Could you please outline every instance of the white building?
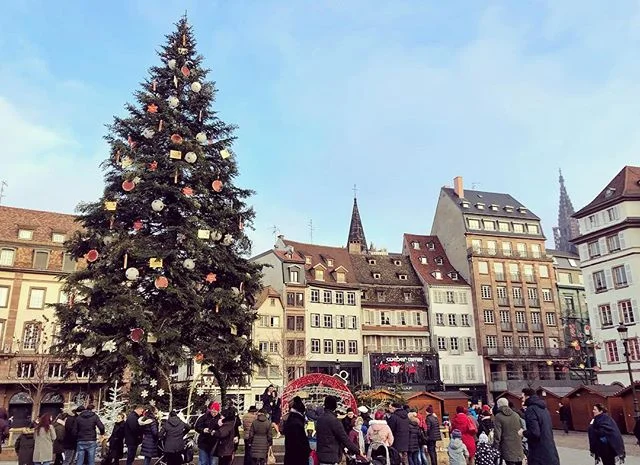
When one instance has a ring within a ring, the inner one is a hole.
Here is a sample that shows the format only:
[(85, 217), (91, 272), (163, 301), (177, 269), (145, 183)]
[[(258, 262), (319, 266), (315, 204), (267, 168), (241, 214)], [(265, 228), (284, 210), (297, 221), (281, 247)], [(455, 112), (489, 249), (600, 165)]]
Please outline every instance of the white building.
[(639, 304), (640, 298), (640, 254), (640, 167), (625, 166), (611, 181), (596, 198), (574, 215), (579, 221), (580, 236), (573, 241), (578, 246), (595, 346), (597, 359), (600, 365), (598, 382), (608, 384), (617, 381), (628, 384), (623, 345), (618, 336), (617, 327), (621, 324), (628, 326), (629, 340), (629, 352), (634, 371), (640, 369), (640, 331), (637, 324), (640, 320)]
[(424, 286), (429, 306), (429, 324), (433, 346), (438, 350), (440, 374), (446, 390), (462, 390), (477, 398), (485, 398), (486, 390), (483, 357), (478, 353), (476, 327), (470, 286), (450, 263), (440, 242), (436, 236), (404, 234), (403, 254), (409, 255), (412, 264)]

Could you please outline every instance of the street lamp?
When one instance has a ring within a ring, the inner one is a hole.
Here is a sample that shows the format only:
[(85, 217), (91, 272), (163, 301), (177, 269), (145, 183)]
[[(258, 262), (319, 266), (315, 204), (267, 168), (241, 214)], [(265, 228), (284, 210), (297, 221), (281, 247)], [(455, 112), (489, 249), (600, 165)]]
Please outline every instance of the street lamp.
[(624, 356), (626, 361), (629, 378), (633, 396), (634, 417), (637, 422), (640, 418), (640, 410), (638, 402), (637, 394), (632, 372), (628, 346), (628, 327), (621, 323), (617, 328), (621, 340), (622, 340), (624, 348)]

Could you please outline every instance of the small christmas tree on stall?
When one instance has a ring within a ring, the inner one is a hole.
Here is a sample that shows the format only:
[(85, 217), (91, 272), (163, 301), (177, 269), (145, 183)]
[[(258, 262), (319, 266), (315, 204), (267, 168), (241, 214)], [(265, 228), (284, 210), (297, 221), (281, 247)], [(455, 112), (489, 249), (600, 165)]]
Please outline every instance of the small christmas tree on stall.
[(104, 194), (97, 202), (80, 204), (78, 220), (85, 228), (66, 243), (69, 253), (76, 259), (83, 259), (88, 265), (69, 276), (65, 289), (70, 298), (69, 303), (56, 305), (60, 328), (59, 350), (71, 359), (75, 370), (87, 369), (106, 379), (120, 379), (128, 366), (140, 378), (156, 378), (170, 385), (170, 368), (196, 356), (210, 367), (224, 393), (227, 386), (238, 382), (264, 361), (249, 341), (251, 326), (256, 317), (253, 307), (254, 297), (260, 286), (260, 266), (247, 261), (251, 244), (244, 231), (254, 218), (254, 211), (244, 202), (253, 192), (233, 185), (239, 170), (231, 148), (235, 127), (220, 120), (212, 107), (216, 91), (213, 83), (206, 80), (208, 71), (202, 67), (203, 57), (196, 53), (194, 37), (185, 17), (159, 52), (161, 64), (150, 69), (149, 76), (135, 96), (137, 103), (127, 105), (128, 116), (114, 119), (106, 138), (111, 147), (111, 157), (101, 164), (105, 172)]
[(104, 402), (100, 412), (100, 416), (105, 427), (106, 434), (110, 435), (116, 422), (118, 414), (124, 413), (127, 404), (126, 400), (123, 400), (122, 386), (119, 386), (116, 379), (108, 391), (108, 400)]

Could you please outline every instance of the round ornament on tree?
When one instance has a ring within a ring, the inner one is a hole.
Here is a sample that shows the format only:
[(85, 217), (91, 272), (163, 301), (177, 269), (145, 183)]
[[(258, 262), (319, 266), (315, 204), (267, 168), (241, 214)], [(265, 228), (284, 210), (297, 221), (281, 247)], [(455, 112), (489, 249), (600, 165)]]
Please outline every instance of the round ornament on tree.
[(130, 267), (125, 271), (125, 275), (128, 280), (133, 281), (138, 279), (140, 274), (138, 269), (134, 267)]
[(135, 188), (135, 184), (133, 181), (129, 180), (125, 180), (122, 184), (122, 189), (126, 192), (130, 192)]
[(165, 289), (168, 287), (169, 283), (168, 279), (164, 276), (160, 276), (155, 279), (155, 287), (158, 289)]
[(183, 196), (184, 195), (188, 197), (189, 197), (193, 195), (193, 190), (192, 188), (187, 186), (182, 189)]
[(96, 351), (97, 350), (93, 347), (86, 347), (88, 348), (84, 348), (82, 352), (83, 356), (87, 357), (91, 357), (95, 355)]
[(170, 96), (167, 100), (167, 102), (169, 106), (171, 109), (175, 109), (178, 107), (179, 103), (179, 99), (175, 96)]
[(153, 129), (147, 128), (142, 133), (143, 137), (150, 139), (154, 136), (155, 132)]
[(141, 341), (144, 335), (144, 330), (141, 328), (135, 328), (130, 330), (130, 334), (129, 337), (133, 342), (138, 343)]
[(221, 192), (223, 187), (223, 184), (221, 180), (214, 180), (212, 183), (212, 187), (215, 192)]
[(138, 231), (142, 229), (143, 227), (144, 226), (142, 221), (140, 220), (136, 220), (133, 224), (133, 229), (136, 231)]
[(159, 212), (163, 210), (165, 206), (165, 205), (163, 201), (159, 199), (157, 199), (152, 202), (151, 206), (154, 211)]
[(193, 152), (187, 152), (184, 157), (185, 161), (191, 164), (195, 163), (197, 160), (197, 155)]
[(87, 262), (91, 263), (95, 262), (98, 258), (99, 257), (99, 253), (97, 250), (93, 249), (92, 248), (85, 256)]
[(167, 62), (168, 67), (173, 70), (174, 69), (176, 68), (176, 60), (174, 59), (169, 59)]
[(201, 91), (202, 87), (201, 83), (197, 81), (196, 81), (191, 84), (191, 90), (196, 93), (198, 93)]
[(204, 132), (200, 132), (196, 134), (196, 141), (202, 144), (206, 143), (207, 141), (207, 136)]
[(183, 137), (178, 134), (173, 134), (171, 137), (171, 142), (175, 144), (182, 144), (183, 140)]
[(108, 246), (114, 243), (116, 238), (115, 237), (114, 235), (108, 235), (103, 238), (103, 243)]
[(183, 65), (181, 69), (181, 72), (184, 77), (188, 77), (190, 74), (190, 69), (185, 65)]
[(193, 259), (189, 258), (188, 258), (183, 261), (183, 265), (185, 269), (189, 270), (193, 270), (195, 267), (195, 262)]

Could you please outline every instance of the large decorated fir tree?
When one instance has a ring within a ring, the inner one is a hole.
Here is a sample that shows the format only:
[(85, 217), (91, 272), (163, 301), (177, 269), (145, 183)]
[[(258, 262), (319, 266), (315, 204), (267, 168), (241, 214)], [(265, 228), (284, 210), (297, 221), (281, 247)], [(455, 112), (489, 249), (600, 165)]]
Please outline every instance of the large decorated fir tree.
[(60, 333), (59, 350), (73, 360), (74, 370), (91, 369), (95, 375), (108, 379), (120, 378), (127, 368), (145, 377), (169, 380), (169, 368), (192, 357), (211, 368), (223, 390), (250, 372), (253, 365), (261, 362), (260, 353), (251, 347), (250, 332), (254, 318), (253, 297), (259, 290), (260, 267), (246, 260), (251, 245), (244, 230), (253, 223), (254, 211), (244, 203), (252, 192), (233, 185), (239, 170), (231, 146), (234, 139), (234, 127), (222, 121), (212, 107), (216, 91), (213, 83), (206, 80), (208, 70), (202, 67), (203, 57), (197, 54), (195, 39), (185, 17), (159, 52), (161, 65), (152, 67), (140, 90), (135, 93), (136, 103), (126, 105), (128, 116), (115, 118), (106, 137), (112, 154), (102, 165), (105, 172), (104, 194), (98, 201), (79, 205), (79, 220), (84, 229), (67, 243), (69, 254), (87, 264), (69, 277), (66, 286), (69, 303), (57, 305)]

